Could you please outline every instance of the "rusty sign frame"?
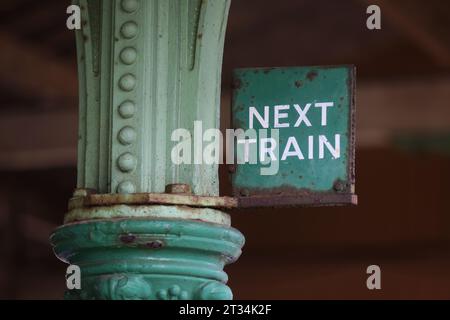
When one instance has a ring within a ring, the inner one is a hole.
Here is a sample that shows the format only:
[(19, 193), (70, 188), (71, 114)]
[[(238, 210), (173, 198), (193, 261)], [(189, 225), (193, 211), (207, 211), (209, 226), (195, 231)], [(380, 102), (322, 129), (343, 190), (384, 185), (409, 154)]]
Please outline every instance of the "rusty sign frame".
[[(295, 86), (299, 87), (303, 81), (313, 81), (319, 70), (324, 70), (336, 68), (348, 68), (348, 77), (346, 83), (348, 90), (348, 101), (349, 105), (347, 135), (347, 159), (348, 164), (346, 167), (347, 181), (338, 180), (334, 181), (333, 187), (326, 191), (321, 192), (313, 191), (303, 188), (299, 189), (290, 187), (276, 187), (271, 190), (254, 188), (240, 188), (235, 185), (234, 177), (239, 169), (239, 164), (233, 165), (231, 170), (233, 195), (237, 200), (237, 208), (243, 208), (266, 207), (298, 207), (323, 206), (356, 205), (358, 200), (355, 190), (355, 150), (356, 136), (355, 131), (356, 127), (355, 118), (356, 111), (355, 100), (356, 76), (356, 68), (352, 65), (342, 65), (338, 66), (322, 66), (300, 67), (292, 67), (297, 69), (306, 68), (312, 69), (304, 79), (295, 82)], [(232, 90), (233, 88), (231, 114), (232, 124), (234, 129), (240, 128), (240, 124), (236, 119), (236, 114), (238, 99), (238, 92), (245, 86), (245, 82), (241, 77), (243, 73), (250, 72), (256, 74), (260, 73), (267, 74), (274, 70), (287, 70), (292, 68), (249, 68), (234, 70), (233, 75)]]

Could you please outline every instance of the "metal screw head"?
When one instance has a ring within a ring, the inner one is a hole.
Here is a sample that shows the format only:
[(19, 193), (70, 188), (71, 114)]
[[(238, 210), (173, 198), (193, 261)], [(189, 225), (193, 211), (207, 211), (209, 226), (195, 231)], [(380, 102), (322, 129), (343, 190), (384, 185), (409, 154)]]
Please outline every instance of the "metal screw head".
[(165, 187), (165, 192), (171, 194), (192, 194), (192, 190), (189, 184), (170, 184)]
[(232, 174), (236, 173), (236, 164), (230, 164), (232, 165), (228, 165), (228, 172)]
[(339, 180), (334, 183), (334, 190), (338, 192), (340, 192), (344, 191), (346, 186), (345, 183)]
[(92, 189), (87, 189), (79, 188), (74, 190), (73, 197), (85, 197), (91, 194), (95, 194), (96, 192), (96, 190)]
[(240, 195), (244, 197), (246, 197), (250, 195), (250, 193), (248, 189), (241, 189), (240, 191)]
[(232, 89), (237, 90), (235, 89), (240, 89), (242, 85), (242, 81), (239, 79), (234, 79), (232, 83)]

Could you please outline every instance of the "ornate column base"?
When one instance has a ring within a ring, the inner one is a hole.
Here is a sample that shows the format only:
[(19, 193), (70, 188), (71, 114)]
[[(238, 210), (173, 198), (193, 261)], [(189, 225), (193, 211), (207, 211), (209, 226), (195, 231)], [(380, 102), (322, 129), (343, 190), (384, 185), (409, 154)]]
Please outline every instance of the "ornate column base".
[[(234, 262), (240, 256), (244, 238), (240, 232), (228, 226), (214, 223), (179, 219), (144, 217), (140, 218), (123, 218), (92, 220), (69, 223), (57, 229), (51, 237), (55, 253), (61, 261), (79, 266), (81, 270), (81, 290), (71, 290), (66, 292), (66, 299), (115, 299), (202, 300), (230, 300), (233, 296), (231, 290), (226, 284), (228, 277), (222, 268), (227, 264)], [(209, 209), (188, 208), (189, 210), (200, 211)], [(159, 210), (165, 211), (164, 206), (158, 206)]]

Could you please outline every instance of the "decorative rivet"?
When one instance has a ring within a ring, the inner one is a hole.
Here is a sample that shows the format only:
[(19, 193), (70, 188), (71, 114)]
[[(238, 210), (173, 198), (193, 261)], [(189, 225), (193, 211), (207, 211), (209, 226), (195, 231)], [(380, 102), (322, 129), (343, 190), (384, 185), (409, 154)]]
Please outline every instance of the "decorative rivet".
[(126, 12), (131, 13), (137, 10), (139, 6), (139, 2), (136, 0), (123, 0), (121, 4), (122, 5), (122, 9)]
[(122, 76), (119, 82), (119, 85), (122, 90), (127, 91), (132, 91), (135, 87), (136, 83), (136, 79), (134, 75), (130, 74), (125, 74), (127, 75)]
[(119, 131), (118, 138), (121, 144), (126, 145), (132, 144), (136, 139), (136, 132), (133, 127), (129, 126), (126, 126)]
[(127, 47), (122, 50), (120, 54), (120, 60), (125, 64), (129, 65), (133, 64), (136, 60), (137, 56), (137, 52), (135, 48), (131, 47)]
[(134, 184), (130, 181), (124, 181), (120, 183), (117, 189), (117, 192), (122, 194), (126, 194), (135, 193), (136, 189)]
[(128, 152), (123, 154), (118, 158), (117, 163), (117, 164), (119, 168), (122, 172), (129, 172), (133, 171), (136, 167), (137, 163), (137, 161), (134, 155)]
[(131, 101), (125, 101), (119, 106), (119, 110), (118, 110), (121, 117), (127, 119), (133, 117), (135, 113), (135, 104)]
[(127, 39), (131, 39), (133, 38), (137, 35), (138, 31), (138, 26), (135, 22), (131, 21), (128, 21), (123, 24), (121, 28), (121, 33), (123, 37)]

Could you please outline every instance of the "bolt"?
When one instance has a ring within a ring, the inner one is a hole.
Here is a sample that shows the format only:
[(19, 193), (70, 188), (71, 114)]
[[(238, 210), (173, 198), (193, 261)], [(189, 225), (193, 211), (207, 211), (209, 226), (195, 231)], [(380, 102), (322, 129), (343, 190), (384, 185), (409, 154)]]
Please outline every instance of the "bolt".
[(345, 190), (345, 184), (341, 181), (336, 181), (334, 185), (334, 190), (338, 192), (341, 192)]
[(165, 192), (171, 194), (192, 194), (192, 190), (189, 184), (170, 184), (165, 187)]
[(240, 89), (242, 85), (242, 83), (240, 79), (234, 79), (232, 83), (232, 89)]
[(248, 189), (241, 189), (240, 192), (241, 196), (245, 197), (249, 196), (250, 193)]

